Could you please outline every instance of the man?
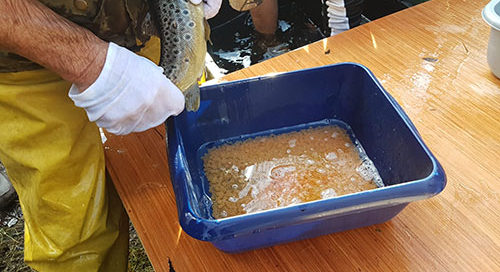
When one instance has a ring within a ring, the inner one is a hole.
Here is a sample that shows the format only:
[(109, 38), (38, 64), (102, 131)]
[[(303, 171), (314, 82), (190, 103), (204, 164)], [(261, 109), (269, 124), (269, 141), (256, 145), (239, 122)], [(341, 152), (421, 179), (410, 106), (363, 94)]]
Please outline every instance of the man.
[[(250, 10), (250, 12), (256, 32), (261, 35), (267, 40), (272, 40), (277, 29), (278, 15), (278, 0), (229, 0), (232, 7), (238, 11)], [(320, 0), (327, 6), (328, 24), (331, 31), (331, 36), (335, 35), (359, 25), (361, 20), (361, 15), (363, 0)]]
[[(126, 271), (128, 247), (128, 219), (112, 184), (106, 180), (103, 150), (97, 124), (113, 133), (120, 134), (142, 131), (161, 124), (167, 117), (178, 114), (184, 109), (184, 98), (179, 89), (162, 74), (162, 69), (146, 58), (138, 56), (124, 47), (136, 50), (149, 40), (147, 3), (143, 0), (0, 0), (0, 67), (0, 157), (18, 194), (25, 221), (25, 262), (37, 271)], [(205, 4), (205, 13), (208, 18), (216, 14), (221, 1), (212, 0)], [(142, 52), (159, 52), (146, 43)], [(195, 4), (200, 4), (201, 0), (190, 0)]]

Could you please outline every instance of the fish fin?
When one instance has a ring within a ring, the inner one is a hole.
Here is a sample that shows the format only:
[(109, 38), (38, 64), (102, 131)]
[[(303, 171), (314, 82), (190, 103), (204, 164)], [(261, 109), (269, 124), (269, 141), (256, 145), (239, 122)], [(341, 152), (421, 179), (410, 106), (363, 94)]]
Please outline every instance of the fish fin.
[(184, 91), (186, 109), (189, 111), (196, 111), (199, 109), (200, 103), (200, 89), (198, 84), (196, 83), (195, 83), (188, 88), (187, 88), (185, 92)]
[(204, 19), (204, 26), (205, 34), (205, 38), (212, 46), (213, 44), (210, 38), (211, 33), (211, 29), (209, 24), (207, 20), (208, 19)]

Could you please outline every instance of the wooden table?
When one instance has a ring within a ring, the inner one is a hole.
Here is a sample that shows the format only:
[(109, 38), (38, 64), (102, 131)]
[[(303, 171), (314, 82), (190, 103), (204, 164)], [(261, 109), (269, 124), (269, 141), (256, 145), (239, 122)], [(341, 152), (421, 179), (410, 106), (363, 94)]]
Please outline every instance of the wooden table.
[(411, 204), (390, 222), (312, 239), (234, 255), (222, 253), (209, 243), (196, 240), (181, 231), (178, 222), (174, 194), (171, 186), (165, 152), (164, 128), (157, 128), (143, 133), (122, 137), (107, 135), (106, 154), (108, 168), (123, 202), (156, 271), (168, 271), (170, 261), (175, 271), (433, 271), (500, 271), (500, 81), (490, 72), (486, 62), (486, 54), (489, 29), (480, 16), (486, 0), (434, 0), (375, 21), (336, 36), (229, 75), (224, 79), (233, 80), (274, 72), (288, 71), (346, 61), (360, 62), (370, 68), (388, 91), (394, 96), (411, 118), (427, 143), (444, 167), (448, 177), (448, 184), (444, 192), (433, 198)]

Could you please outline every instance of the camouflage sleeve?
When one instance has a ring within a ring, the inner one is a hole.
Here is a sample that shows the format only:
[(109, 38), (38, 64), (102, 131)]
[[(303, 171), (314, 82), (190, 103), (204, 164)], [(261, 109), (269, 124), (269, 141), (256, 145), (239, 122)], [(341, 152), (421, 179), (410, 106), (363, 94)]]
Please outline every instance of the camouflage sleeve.
[(154, 32), (146, 20), (149, 18), (147, 1), (143, 0), (44, 0), (39, 0), (44, 4), (62, 16), (90, 30), (100, 38), (104, 40), (113, 42), (130, 49), (137, 47), (137, 40), (140, 43), (147, 41)]
[[(60, 15), (79, 25), (88, 29), (101, 39), (115, 43), (125, 47), (133, 51), (139, 51), (142, 45), (152, 36), (156, 33), (150, 18), (148, 5), (146, 0), (38, 0), (42, 3), (53, 10)], [(11, 53), (0, 51), (0, 72), (14, 72), (18, 71), (40, 69), (40, 66), (26, 59)]]

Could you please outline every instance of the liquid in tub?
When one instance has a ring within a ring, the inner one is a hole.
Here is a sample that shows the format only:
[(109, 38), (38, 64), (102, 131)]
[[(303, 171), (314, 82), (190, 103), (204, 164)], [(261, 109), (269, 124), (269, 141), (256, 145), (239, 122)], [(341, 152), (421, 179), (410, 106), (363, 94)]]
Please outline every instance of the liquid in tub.
[(276, 135), (263, 136), (209, 148), (207, 153), (202, 157), (205, 174), (209, 182), (209, 187), (213, 203), (212, 210), (213, 217), (217, 219), (276, 208), (368, 190), (384, 186), (379, 173), (357, 140), (352, 141), (345, 129), (335, 124)]

